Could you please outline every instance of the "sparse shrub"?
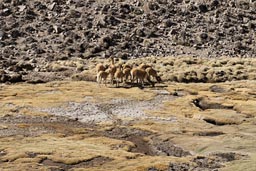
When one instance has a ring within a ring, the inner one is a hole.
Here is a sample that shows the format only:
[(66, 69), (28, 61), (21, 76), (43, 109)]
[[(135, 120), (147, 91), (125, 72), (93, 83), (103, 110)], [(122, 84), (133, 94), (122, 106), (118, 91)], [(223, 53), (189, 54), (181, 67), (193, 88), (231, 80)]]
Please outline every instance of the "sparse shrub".
[(251, 65), (255, 67), (256, 67), (256, 60), (254, 60), (250, 62), (250, 66)]
[(159, 72), (163, 73), (167, 71), (168, 70), (164, 67), (152, 67), (154, 68)]
[(228, 75), (227, 80), (229, 81), (233, 81), (234, 80), (234, 76), (232, 75)]
[(247, 68), (247, 72), (250, 73), (256, 73), (256, 67), (251, 67), (251, 66)]
[(180, 67), (186, 65), (187, 65), (184, 61), (180, 60), (175, 60), (174, 65), (176, 67)]
[[(168, 76), (168, 81), (172, 81), (177, 82), (178, 80), (177, 76), (173, 74), (172, 74)], [(164, 76), (163, 77), (164, 79)]]
[(229, 67), (230, 66), (239, 65), (237, 64), (244, 65), (244, 61), (241, 60), (243, 59), (234, 59), (228, 62)]
[(233, 68), (226, 68), (226, 71), (227, 73), (232, 75), (233, 73)]
[(197, 59), (195, 58), (188, 58), (181, 60), (188, 65), (197, 64)]
[(186, 81), (185, 74), (183, 73), (177, 73), (177, 81), (180, 82), (185, 82)]
[(209, 70), (206, 75), (207, 82), (213, 82), (212, 79), (214, 74), (214, 70)]
[(210, 70), (210, 68), (206, 66), (202, 66), (204, 67), (201, 67), (202, 72), (206, 72)]
[(198, 82), (197, 73), (198, 72), (193, 71), (189, 71), (187, 74), (186, 78), (188, 82)]
[(244, 69), (244, 66), (240, 64), (237, 64), (235, 68), (238, 70), (240, 70)]
[(229, 62), (228, 61), (227, 59), (224, 59), (219, 61), (221, 63), (219, 64), (225, 65)]
[(197, 78), (199, 82), (206, 82), (207, 81), (206, 74), (204, 71), (197, 71)]
[(249, 61), (245, 61), (244, 64), (244, 66), (250, 66), (251, 64), (251, 62)]
[(173, 63), (175, 62), (171, 61), (166, 62), (168, 61), (164, 62), (163, 61), (163, 66), (167, 67), (168, 66), (173, 66), (175, 64)]
[(198, 80), (197, 76), (193, 75), (190, 75), (190, 79), (188, 79), (187, 78), (188, 82), (198, 82)]
[(87, 71), (86, 72), (78, 73), (80, 74), (75, 74), (71, 76), (72, 80), (77, 81), (96, 81), (96, 75), (94, 74), (92, 74)]
[(222, 65), (219, 61), (216, 61), (210, 65), (213, 67), (222, 67)]
[(68, 67), (60, 65), (61, 64), (54, 63), (56, 64), (51, 64), (47, 66), (48, 73), (49, 72), (59, 72), (68, 70)]
[(239, 70), (235, 70), (234, 73), (235, 76), (237, 76), (243, 73), (243, 72)]
[(235, 64), (235, 62), (231, 60), (229, 61), (228, 61), (227, 65), (230, 66), (236, 65)]
[(224, 82), (228, 80), (228, 76), (227, 71), (222, 69), (223, 70), (219, 70), (215, 71), (212, 77), (213, 82)]
[(196, 65), (197, 64), (202, 64), (203, 63), (203, 59), (202, 58), (198, 58), (194, 57), (193, 59)]
[(228, 77), (226, 76), (222, 76), (220, 77), (216, 75), (213, 75), (212, 80), (212, 82), (224, 82), (228, 80)]
[(252, 73), (249, 73), (248, 76), (248, 80), (256, 80), (256, 72)]
[(76, 68), (77, 71), (83, 71), (84, 69), (84, 65), (77, 65)]
[(241, 75), (237, 75), (236, 79), (237, 77), (237, 80), (247, 80), (248, 79), (248, 75), (246, 74), (239, 74)]
[[(166, 67), (165, 70), (167, 72), (171, 72), (173, 70), (169, 67)], [(159, 72), (161, 72), (160, 70)]]

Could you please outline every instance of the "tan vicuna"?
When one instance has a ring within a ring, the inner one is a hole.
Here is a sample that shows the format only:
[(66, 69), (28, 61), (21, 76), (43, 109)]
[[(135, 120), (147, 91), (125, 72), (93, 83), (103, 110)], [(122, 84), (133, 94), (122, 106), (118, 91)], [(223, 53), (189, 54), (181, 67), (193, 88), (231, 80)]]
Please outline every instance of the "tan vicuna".
[(123, 64), (123, 69), (130, 68), (131, 70), (132, 67), (128, 64)]
[(117, 69), (117, 66), (115, 65), (114, 58), (112, 57), (110, 57), (111, 63), (109, 67), (109, 71), (111, 84), (113, 84), (114, 76)]
[(138, 85), (139, 82), (143, 87), (144, 85), (144, 81), (147, 76), (147, 72), (145, 70), (138, 68), (134, 68), (130, 71), (131, 75), (131, 80), (133, 83), (135, 79)]
[(119, 87), (119, 82), (123, 83), (121, 82), (123, 82), (123, 78), (124, 74), (123, 75), (122, 65), (120, 64), (117, 69), (114, 75), (114, 76), (116, 83), (116, 87)]
[(105, 85), (107, 84), (107, 78), (109, 74), (109, 73), (108, 69), (107, 71), (99, 71), (97, 74), (97, 80), (98, 84), (101, 84), (102, 82), (102, 80)]
[(158, 76), (157, 71), (151, 67), (147, 67), (145, 70), (147, 73), (149, 77), (150, 80), (152, 76), (154, 78), (155, 78), (156, 81), (160, 83), (162, 81), (160, 76)]
[(111, 62), (110, 67), (115, 67), (115, 59), (112, 57), (110, 57), (109, 60)]
[(104, 71), (109, 67), (107, 65), (105, 66), (101, 63), (100, 63), (96, 65), (96, 72), (99, 73), (100, 71)]
[(145, 69), (152, 66), (144, 63), (141, 64), (137, 67), (140, 69), (146, 70)]
[(126, 83), (130, 77), (131, 80), (131, 68), (127, 68), (129, 67), (123, 69), (123, 76)]

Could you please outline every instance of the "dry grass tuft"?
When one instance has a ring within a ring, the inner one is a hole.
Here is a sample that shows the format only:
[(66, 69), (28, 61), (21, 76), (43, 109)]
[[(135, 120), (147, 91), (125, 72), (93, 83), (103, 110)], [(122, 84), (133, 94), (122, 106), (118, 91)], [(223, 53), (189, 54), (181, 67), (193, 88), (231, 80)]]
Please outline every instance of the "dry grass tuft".
[(77, 81), (90, 81), (95, 82), (96, 80), (96, 76), (93, 74), (87, 71), (83, 71), (83, 72), (76, 74), (72, 75), (72, 80)]

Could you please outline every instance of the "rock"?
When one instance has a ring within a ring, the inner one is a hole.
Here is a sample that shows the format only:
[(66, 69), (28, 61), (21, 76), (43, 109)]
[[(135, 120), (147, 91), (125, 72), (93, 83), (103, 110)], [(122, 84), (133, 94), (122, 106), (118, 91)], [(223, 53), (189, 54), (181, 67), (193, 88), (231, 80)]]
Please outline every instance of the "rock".
[(92, 48), (91, 49), (90, 51), (92, 54), (101, 52), (102, 50), (103, 49), (99, 46), (96, 46)]
[(4, 83), (8, 81), (10, 78), (11, 77), (6, 74), (0, 74), (0, 83)]
[(2, 31), (0, 31), (0, 39), (1, 41), (4, 37), (4, 32)]
[(36, 30), (34, 27), (30, 26), (29, 26), (25, 28), (25, 31), (31, 34), (33, 34)]
[(214, 8), (215, 8), (219, 5), (219, 1), (217, 0), (213, 0), (211, 3), (211, 7)]
[(41, 2), (38, 1), (34, 3), (35, 8), (39, 10), (46, 10), (47, 8), (47, 6), (46, 5), (41, 3)]
[(199, 42), (201, 43), (205, 43), (208, 39), (208, 34), (206, 33), (200, 33), (199, 38)]
[(128, 14), (133, 10), (132, 6), (128, 4), (121, 4), (120, 6), (120, 10), (119, 10), (121, 13)]
[(56, 33), (61, 33), (62, 29), (59, 27), (55, 25), (53, 27)]
[(80, 18), (81, 17), (81, 13), (80, 12), (75, 10), (71, 10), (69, 16), (71, 18)]
[(17, 67), (21, 68), (21, 70), (26, 70), (27, 71), (32, 70), (36, 67), (30, 63), (22, 61), (20, 61), (17, 65)]
[(184, 1), (182, 0), (175, 0), (176, 3), (182, 3)]
[(0, 16), (8, 16), (12, 14), (12, 13), (11, 9), (7, 8), (5, 8), (5, 10), (4, 8), (0, 14)]
[(199, 4), (198, 6), (199, 12), (204, 13), (208, 11), (208, 8), (206, 4)]
[(5, 75), (6, 73), (6, 71), (2, 69), (0, 69), (0, 75)]
[(23, 34), (18, 30), (13, 30), (11, 33), (11, 37), (13, 38), (17, 38), (21, 36)]
[(22, 82), (23, 80), (22, 79), (22, 75), (17, 73), (13, 73), (12, 75), (11, 73), (9, 80), (8, 81), (12, 82), (10, 83)]
[(56, 2), (54, 2), (49, 5), (47, 7), (49, 10), (53, 10), (56, 5)]
[(26, 0), (12, 0), (12, 4), (15, 6), (22, 5), (26, 3)]
[(123, 60), (127, 60), (128, 58), (128, 54), (127, 53), (123, 53), (121, 52), (116, 55), (116, 56), (121, 59)]
[(20, 5), (19, 7), (18, 5), (19, 11), (19, 12), (23, 12), (25, 10), (26, 6), (27, 5)]
[(102, 37), (99, 41), (99, 44), (103, 47), (107, 49), (108, 48), (110, 47), (108, 46), (113, 46), (114, 44), (112, 36), (106, 36)]
[(153, 11), (156, 10), (160, 9), (159, 8), (159, 5), (156, 3), (152, 1), (153, 2), (148, 2), (148, 8)]
[(34, 78), (36, 79), (28, 80), (26, 81), (27, 83), (34, 84), (46, 83), (46, 81), (42, 79), (38, 78)]
[(170, 27), (178, 25), (177, 24), (173, 22), (169, 19), (167, 19), (163, 21), (164, 25), (164, 27)]
[(28, 20), (34, 20), (36, 18), (37, 14), (33, 11), (29, 9), (30, 10), (26, 10), (25, 18)]
[(234, 45), (234, 49), (239, 50), (243, 49), (243, 46), (241, 42), (239, 41), (237, 42), (235, 42)]
[(59, 60), (68, 60), (69, 59), (68, 56), (64, 56), (60, 55), (62, 56), (55, 56), (54, 59), (58, 61)]
[(168, 169), (168, 171), (179, 171), (177, 170), (184, 171), (189, 170), (190, 167), (188, 163), (176, 163), (178, 164), (174, 163), (170, 163)]

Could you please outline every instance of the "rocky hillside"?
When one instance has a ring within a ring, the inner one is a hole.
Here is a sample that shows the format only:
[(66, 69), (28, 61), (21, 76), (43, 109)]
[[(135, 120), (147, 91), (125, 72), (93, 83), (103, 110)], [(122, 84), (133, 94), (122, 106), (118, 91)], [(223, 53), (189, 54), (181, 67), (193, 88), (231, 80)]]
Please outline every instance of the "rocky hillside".
[[(105, 57), (113, 56), (123, 58), (151, 56), (191, 56), (214, 57), (225, 56), (232, 57), (236, 56), (249, 57), (256, 57), (256, 2), (253, 0), (227, 0), (222, 1), (214, 0), (99, 0), (46, 0), (42, 1), (34, 0), (0, 0), (0, 67), (7, 71), (18, 71), (22, 70), (39, 71), (41, 67), (52, 61), (70, 59), (74, 57), (85, 59), (98, 56)], [(18, 75), (15, 79), (20, 79)]]

